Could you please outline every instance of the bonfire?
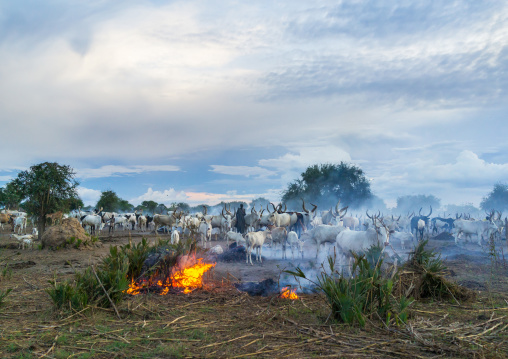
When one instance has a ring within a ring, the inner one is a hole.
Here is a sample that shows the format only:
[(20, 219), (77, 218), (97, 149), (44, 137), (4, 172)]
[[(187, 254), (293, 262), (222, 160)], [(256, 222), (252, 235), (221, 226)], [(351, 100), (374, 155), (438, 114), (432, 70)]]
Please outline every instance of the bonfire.
[(182, 263), (172, 268), (169, 276), (163, 276), (166, 278), (159, 279), (162, 277), (159, 272), (148, 278), (143, 278), (137, 281), (133, 280), (126, 291), (127, 294), (136, 295), (142, 292), (153, 291), (159, 292), (160, 295), (165, 295), (169, 293), (170, 289), (179, 288), (183, 290), (183, 293), (187, 294), (196, 289), (203, 287), (203, 275), (212, 268), (215, 267), (216, 263), (203, 263), (203, 258), (196, 259), (187, 257), (185, 260), (179, 261)]

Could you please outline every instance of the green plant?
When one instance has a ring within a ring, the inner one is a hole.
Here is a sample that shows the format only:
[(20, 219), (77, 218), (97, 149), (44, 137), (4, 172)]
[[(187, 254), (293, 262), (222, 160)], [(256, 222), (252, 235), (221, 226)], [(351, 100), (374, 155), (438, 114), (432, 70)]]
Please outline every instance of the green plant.
[(12, 277), (12, 269), (7, 265), (6, 267), (2, 269), (1, 273), (2, 277), (8, 279), (9, 281)]
[(304, 278), (315, 284), (325, 295), (326, 301), (331, 310), (331, 314), (335, 319), (348, 324), (357, 323), (361, 326), (365, 326), (366, 318), (375, 314), (389, 324), (393, 312), (397, 312), (397, 308), (393, 304), (392, 294), (394, 283), (381, 269), (383, 263), (382, 252), (377, 246), (373, 246), (362, 255), (352, 253), (354, 261), (352, 267), (351, 276), (347, 277), (336, 269), (336, 255), (328, 257), (328, 270), (322, 265), (322, 270), (315, 281), (306, 277), (305, 273), (298, 266), (295, 271), (284, 271), (297, 277)]
[(5, 299), (9, 294), (12, 290), (11, 288), (10, 288), (5, 291), (0, 291), (0, 307), (2, 307), (5, 303)]

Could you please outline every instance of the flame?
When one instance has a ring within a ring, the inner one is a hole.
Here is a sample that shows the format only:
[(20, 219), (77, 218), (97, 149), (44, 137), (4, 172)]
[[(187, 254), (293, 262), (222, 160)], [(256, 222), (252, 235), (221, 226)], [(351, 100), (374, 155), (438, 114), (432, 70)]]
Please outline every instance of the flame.
[(298, 295), (296, 293), (296, 289), (291, 289), (288, 287), (283, 287), (281, 290), (281, 292), (280, 297), (283, 298), (294, 300), (298, 299)]
[[(161, 289), (160, 295), (165, 295), (169, 292), (170, 288), (183, 288), (183, 292), (186, 294), (191, 293), (194, 289), (203, 287), (202, 275), (217, 264), (216, 263), (210, 264), (202, 263), (202, 257), (197, 262), (197, 263), (189, 267), (180, 269), (175, 269), (171, 276), (164, 281), (158, 279), (155, 285)], [(135, 295), (139, 294), (141, 290), (151, 288), (152, 284), (150, 280), (143, 280), (137, 284), (133, 280), (126, 291), (127, 294)]]

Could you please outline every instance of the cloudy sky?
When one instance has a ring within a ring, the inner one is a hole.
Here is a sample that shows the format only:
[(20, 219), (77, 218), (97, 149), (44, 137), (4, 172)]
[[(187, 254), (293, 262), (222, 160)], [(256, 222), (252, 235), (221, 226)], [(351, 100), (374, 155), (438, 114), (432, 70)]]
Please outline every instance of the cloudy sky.
[(310, 164), (346, 161), (360, 166), (371, 180), (373, 191), (391, 207), (399, 195), (434, 194), (445, 204), (479, 203), (496, 182), (508, 182), (508, 3), (504, 1), (257, 1), (253, 2), (225, 1), (100, 0), (74, 1), (0, 0), (0, 147), (4, 153), (0, 162), (0, 186), (16, 176), (17, 171), (47, 160), (73, 166), (77, 173), (82, 199), (88, 204), (95, 204), (102, 190), (112, 189), (135, 205), (147, 199), (168, 204), (175, 201), (214, 204), (222, 200), (251, 199), (261, 195), (277, 201), (281, 190)]

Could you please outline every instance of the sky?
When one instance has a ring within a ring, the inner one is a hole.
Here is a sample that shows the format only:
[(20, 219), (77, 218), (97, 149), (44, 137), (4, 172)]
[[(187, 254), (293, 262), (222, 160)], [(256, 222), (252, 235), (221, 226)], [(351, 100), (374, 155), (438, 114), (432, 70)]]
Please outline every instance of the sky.
[(34, 164), (49, 161), (72, 166), (80, 183), (78, 192), (86, 205), (95, 205), (102, 191), (111, 190), (134, 205), (148, 199), (160, 203), (185, 202), (193, 204), (252, 199), (261, 196), (277, 202), (282, 191), (310, 165), (344, 161), (361, 167), (371, 182), (372, 191), (392, 208), (399, 196), (424, 194), (439, 197), (442, 204), (479, 204), (496, 183), (508, 181), (508, 3), (504, 1), (254, 1), (222, 1), (102, 0), (73, 1), (0, 0), (0, 148), (4, 153), (0, 162), (0, 187)]

